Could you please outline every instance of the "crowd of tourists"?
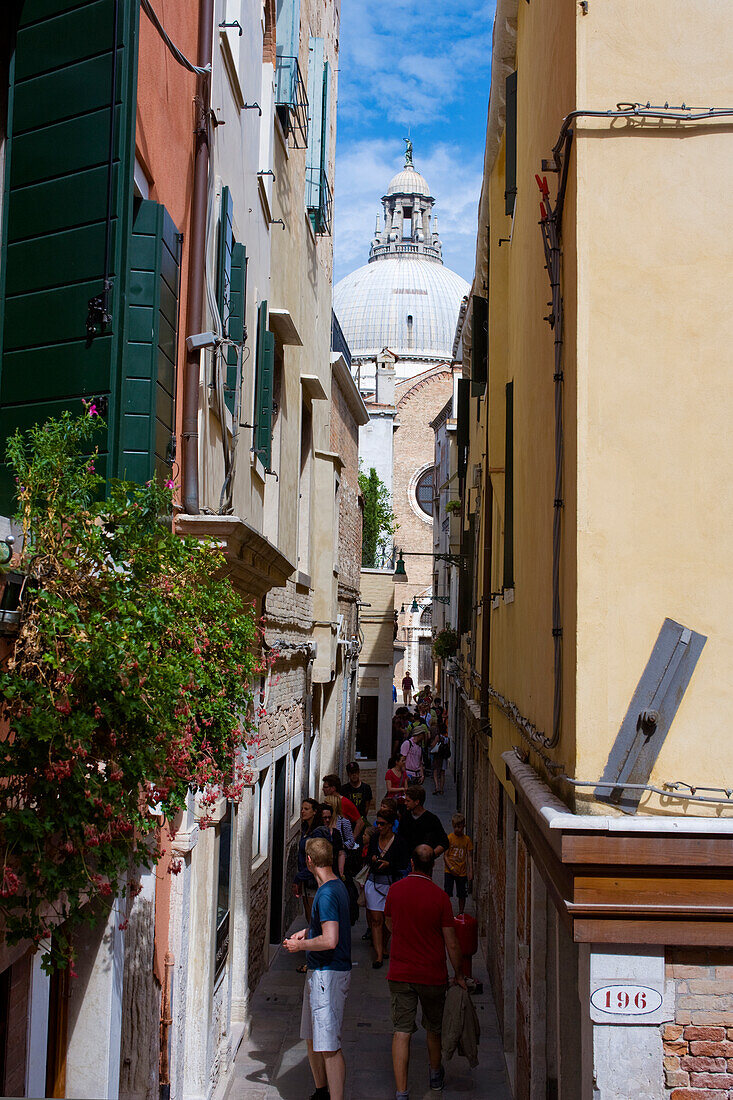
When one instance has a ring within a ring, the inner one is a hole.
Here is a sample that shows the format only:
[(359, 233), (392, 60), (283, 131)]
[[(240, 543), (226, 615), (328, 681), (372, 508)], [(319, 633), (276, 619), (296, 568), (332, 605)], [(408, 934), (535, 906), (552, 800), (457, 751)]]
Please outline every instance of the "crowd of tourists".
[[(355, 760), (347, 765), (345, 782), (333, 773), (322, 779), (322, 800), (304, 799), (301, 809), (301, 834), (293, 890), (302, 901), (308, 927), (283, 941), (289, 953), (306, 952), (300, 972), (307, 973), (301, 1027), (316, 1088), (311, 1100), (343, 1100), (345, 1067), (341, 1046), (341, 1029), (351, 970), (351, 935), (363, 906), (368, 924), (362, 939), (371, 941), (372, 969), (380, 970), (387, 959), (393, 1030), (392, 1056), (397, 1100), (407, 1100), (410, 1043), (420, 1005), (427, 1038), (430, 1089), (443, 1091), (442, 1036), (446, 1027), (466, 1046), (465, 1029), (477, 1040), (477, 1023), (466, 990), (451, 901), (455, 889), (459, 914), (463, 914), (473, 875), (472, 844), (463, 815), (454, 813), (449, 835), (437, 815), (426, 809), (426, 784), (432, 780), (434, 795), (442, 795), (451, 747), (444, 706), (427, 688), (417, 694), (414, 707), (398, 706), (393, 721), (393, 749), (385, 779), (386, 794), (372, 815), (374, 795)], [(444, 857), (443, 888), (433, 881), (435, 862)], [(446, 954), (455, 972), (450, 997)]]

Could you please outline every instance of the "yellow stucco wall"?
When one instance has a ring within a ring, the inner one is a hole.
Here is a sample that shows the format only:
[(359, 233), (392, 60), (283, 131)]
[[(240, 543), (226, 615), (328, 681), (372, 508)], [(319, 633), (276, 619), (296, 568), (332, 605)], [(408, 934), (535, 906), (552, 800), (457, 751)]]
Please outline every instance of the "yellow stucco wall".
[[(564, 677), (563, 734), (551, 755), (576, 777), (599, 778), (665, 616), (709, 638), (662, 749), (650, 782), (684, 779), (699, 785), (732, 784), (733, 746), (726, 730), (733, 712), (733, 585), (730, 578), (733, 496), (727, 472), (733, 458), (731, 371), (733, 319), (729, 304), (733, 241), (727, 184), (733, 164), (733, 128), (730, 124), (612, 123), (604, 119), (576, 122), (563, 227), (565, 481), (561, 570)], [(554, 462), (553, 334), (544, 319), (550, 294), (539, 227), (539, 194), (533, 177), (552, 150), (565, 114), (576, 108), (604, 110), (628, 101), (733, 106), (733, 26), (712, 0), (700, 0), (676, 8), (674, 20), (663, 0), (591, 3), (587, 15), (571, 0), (549, 5), (519, 5), (517, 42), (518, 98), (517, 200), (513, 220), (504, 214), (504, 141), (488, 181), (490, 217), (490, 464), (494, 494), (492, 591), (501, 589), (504, 506), (504, 383), (514, 380), (514, 602), (499, 600), (491, 614), (491, 682), (547, 735), (552, 729), (551, 551)], [(492, 706), (492, 760), (501, 777), (500, 753), (521, 741), (517, 729)], [(677, 802), (663, 809), (656, 796), (644, 796), (642, 810), (714, 814), (715, 808)], [(473, 426), (469, 469), (481, 454), (480, 425)], [(553, 195), (558, 177), (547, 173)]]
[[(730, 567), (733, 530), (733, 493), (728, 475), (733, 455), (731, 367), (733, 330), (729, 280), (733, 267), (733, 241), (728, 184), (733, 168), (733, 136), (730, 124), (581, 124), (575, 129), (578, 182), (578, 427), (578, 686), (578, 770), (593, 776), (604, 768), (609, 735), (618, 728), (663, 621), (667, 616), (709, 637), (659, 758), (651, 780), (685, 779), (701, 784), (732, 783), (733, 743), (726, 733), (733, 711), (733, 587)], [(638, 5), (628, 0), (593, 7), (592, 17), (580, 23), (578, 49), (578, 105), (604, 109), (624, 100), (733, 106), (733, 26), (718, 4), (705, 0), (681, 5), (672, 20), (663, 0)]]

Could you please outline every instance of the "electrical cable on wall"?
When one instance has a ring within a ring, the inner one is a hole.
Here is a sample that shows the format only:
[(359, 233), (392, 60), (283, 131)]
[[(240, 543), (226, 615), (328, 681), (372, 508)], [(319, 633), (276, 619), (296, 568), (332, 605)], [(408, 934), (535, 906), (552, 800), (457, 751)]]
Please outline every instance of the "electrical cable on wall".
[(191, 62), (173, 42), (163, 27), (149, 0), (141, 0), (141, 6), (156, 29), (172, 55), (182, 66), (195, 75), (206, 76), (211, 75), (211, 65), (209, 64), (203, 67), (197, 66)]
[(680, 123), (710, 121), (733, 117), (733, 108), (690, 108), (683, 104), (679, 107), (657, 106), (635, 102), (621, 102), (613, 109), (605, 111), (579, 109), (569, 113), (563, 121), (558, 138), (552, 150), (552, 162), (543, 160), (541, 170), (559, 173), (559, 184), (555, 200), (551, 200), (547, 177), (535, 176), (540, 192), (540, 227), (551, 290), (551, 312), (546, 318), (554, 334), (555, 450), (554, 507), (552, 551), (552, 630), (554, 657), (553, 726), (550, 739), (542, 735), (538, 740), (547, 748), (554, 748), (560, 740), (562, 715), (563, 673), (562, 630), (560, 591), (560, 566), (562, 531), (564, 446), (563, 425), (563, 371), (564, 309), (561, 284), (562, 250), (562, 221), (573, 136), (572, 122), (578, 118), (623, 119), (642, 122), (647, 119)]

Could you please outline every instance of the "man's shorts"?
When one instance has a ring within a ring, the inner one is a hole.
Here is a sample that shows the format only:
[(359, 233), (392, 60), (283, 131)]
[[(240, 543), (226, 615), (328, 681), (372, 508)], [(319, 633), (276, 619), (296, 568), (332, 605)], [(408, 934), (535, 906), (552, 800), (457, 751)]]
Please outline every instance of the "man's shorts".
[(333, 1052), (341, 1049), (341, 1034), (344, 1010), (351, 979), (351, 971), (315, 970), (308, 972), (304, 989), (300, 1035), (301, 1039), (312, 1040), (314, 1052)]
[(454, 882), (456, 887), (456, 895), (458, 899), (466, 900), (467, 896), (467, 890), (468, 880), (467, 876), (460, 876), (445, 872), (444, 877), (444, 890), (451, 898), (453, 895), (453, 888)]
[(422, 1009), (422, 1023), (426, 1031), (440, 1034), (442, 1029), (443, 1010), (447, 991), (447, 985), (428, 985), (395, 981), (389, 980), (393, 1031), (411, 1034), (417, 1030), (416, 1020), (418, 1001)]

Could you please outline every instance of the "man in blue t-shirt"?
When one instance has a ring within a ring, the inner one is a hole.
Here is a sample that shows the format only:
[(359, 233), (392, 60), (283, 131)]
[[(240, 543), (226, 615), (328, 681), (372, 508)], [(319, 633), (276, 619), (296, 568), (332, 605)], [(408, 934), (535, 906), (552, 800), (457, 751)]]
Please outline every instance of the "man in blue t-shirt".
[(304, 992), (300, 1035), (307, 1043), (309, 1061), (316, 1088), (311, 1100), (344, 1100), (345, 1064), (341, 1048), (341, 1033), (344, 1009), (351, 978), (351, 931), (349, 897), (345, 886), (332, 870), (332, 846), (324, 837), (306, 840), (306, 862), (318, 885), (311, 911), (310, 926), (283, 941), (288, 952), (305, 951), (308, 970)]

